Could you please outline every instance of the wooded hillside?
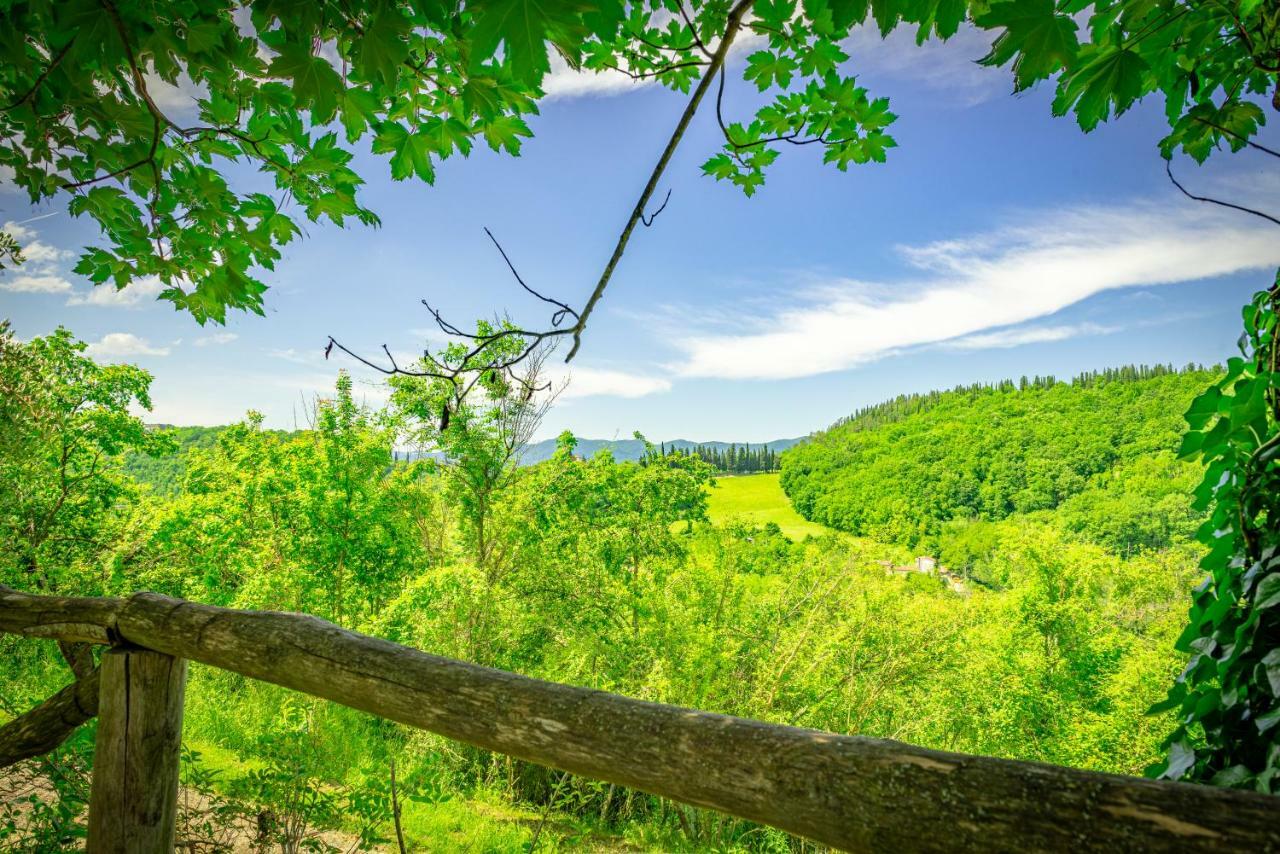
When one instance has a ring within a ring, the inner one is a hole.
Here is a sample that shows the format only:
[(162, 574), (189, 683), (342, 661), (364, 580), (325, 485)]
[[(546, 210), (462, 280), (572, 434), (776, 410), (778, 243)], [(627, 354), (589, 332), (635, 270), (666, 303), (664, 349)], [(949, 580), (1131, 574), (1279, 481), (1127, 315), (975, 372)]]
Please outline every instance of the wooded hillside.
[(783, 455), (782, 484), (802, 516), (831, 527), (905, 545), (935, 548), (944, 531), (966, 522), (995, 522), (1017, 514), (1043, 514), (1049, 511), (1069, 530), (1122, 553), (1165, 546), (1194, 534), (1197, 520), (1186, 499), (1201, 472), (1199, 467), (1175, 458), (1185, 426), (1182, 416), (1195, 396), (1222, 372), (1193, 365), (1184, 368), (1133, 366), (1086, 374), (1065, 382), (1047, 376), (902, 397), (858, 411)]

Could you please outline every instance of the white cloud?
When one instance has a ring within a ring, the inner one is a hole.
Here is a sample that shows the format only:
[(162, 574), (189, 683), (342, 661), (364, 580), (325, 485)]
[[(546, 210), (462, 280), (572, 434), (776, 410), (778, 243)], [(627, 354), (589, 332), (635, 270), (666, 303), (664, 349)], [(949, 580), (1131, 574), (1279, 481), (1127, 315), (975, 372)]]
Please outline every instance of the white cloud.
[(899, 249), (907, 263), (920, 272), (902, 281), (890, 283), (837, 279), (809, 289), (771, 313), (759, 313), (734, 331), (698, 330), (675, 337), (686, 358), (675, 367), (680, 375), (697, 377), (784, 379), (847, 369), (909, 347), (941, 342), (1046, 316), (1096, 294), (1115, 289), (1186, 282), (1280, 264), (1280, 244), (1269, 229), (1199, 207), (1170, 209), (1168, 205), (1137, 204), (1126, 207), (1070, 209), (1022, 219), (1033, 223), (964, 238)]
[(29, 274), (9, 275), (0, 275), (0, 289), (22, 293), (60, 293), (72, 290), (72, 284), (60, 275), (52, 274), (33, 275)]
[(542, 87), (547, 100), (588, 96), (610, 96), (626, 93), (654, 83), (653, 79), (635, 80), (618, 71), (608, 70), (601, 72), (572, 69), (558, 53), (552, 53), (550, 72), (543, 78)]
[(574, 367), (562, 377), (568, 382), (558, 396), (562, 400), (600, 396), (607, 396), (633, 399), (668, 391), (671, 387), (671, 382), (665, 378), (639, 375), (614, 370)]
[(7, 221), (0, 228), (18, 241), (25, 261), (20, 267), (0, 273), (0, 290), (23, 293), (64, 293), (73, 289), (62, 268), (64, 262), (70, 259), (74, 253), (47, 244), (39, 240), (37, 230), (31, 227), (30, 223), (49, 217), (54, 214), (46, 214), (18, 222)]
[(203, 347), (213, 345), (223, 345), (235, 341), (238, 337), (237, 333), (227, 332), (220, 332), (209, 335), (196, 338), (193, 343), (198, 347)]
[(90, 343), (87, 349), (88, 354), (95, 359), (116, 359), (134, 356), (167, 356), (170, 352), (170, 348), (161, 346), (152, 346), (147, 340), (130, 333), (118, 333), (106, 333), (99, 341)]
[(196, 100), (208, 96), (207, 86), (195, 84), (185, 73), (179, 76), (177, 85), (171, 85), (152, 72), (145, 75), (148, 93), (162, 111), (171, 114), (197, 111)]
[(883, 38), (874, 24), (857, 27), (842, 45), (851, 57), (849, 68), (860, 73), (882, 74), (887, 77), (921, 83), (931, 89), (944, 90), (963, 106), (972, 105), (1012, 91), (1012, 81), (1007, 69), (989, 68), (977, 65), (976, 61), (988, 53), (993, 35), (966, 24), (953, 36), (945, 42), (932, 38), (917, 46), (915, 28), (902, 26)]
[(300, 351), (294, 347), (285, 349), (273, 349), (268, 351), (269, 356), (302, 365), (317, 366), (325, 361), (322, 350), (318, 349), (314, 352), (308, 351)]
[(35, 231), (26, 225), (26, 221), (22, 222), (6, 221), (0, 229), (9, 234), (16, 240), (20, 242), (29, 240), (35, 236)]
[(132, 282), (121, 290), (109, 283), (96, 286), (87, 292), (73, 294), (67, 301), (67, 305), (90, 305), (102, 307), (133, 307), (145, 300), (151, 301), (166, 287), (157, 276), (147, 276)]
[(1082, 323), (1073, 325), (1041, 326), (1006, 329), (969, 335), (942, 343), (944, 347), (961, 350), (998, 349), (1018, 347), (1029, 344), (1061, 341), (1083, 336), (1102, 335), (1121, 331), (1119, 326), (1105, 326), (1093, 323)]

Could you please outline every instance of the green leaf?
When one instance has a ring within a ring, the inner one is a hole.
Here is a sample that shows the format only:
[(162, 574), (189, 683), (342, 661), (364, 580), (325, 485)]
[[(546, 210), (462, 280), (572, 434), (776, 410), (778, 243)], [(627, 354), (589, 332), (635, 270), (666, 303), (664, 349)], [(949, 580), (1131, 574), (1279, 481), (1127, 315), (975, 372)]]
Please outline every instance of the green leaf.
[(394, 85), (409, 55), (410, 47), (405, 37), (409, 28), (408, 22), (399, 12), (395, 6), (382, 5), (370, 18), (356, 44), (356, 57), (355, 68), (363, 78), (389, 87)]
[(1280, 697), (1280, 648), (1273, 648), (1261, 659), (1261, 666), (1265, 669), (1266, 678), (1273, 696)]
[(483, 133), (485, 140), (494, 151), (504, 150), (512, 156), (520, 154), (521, 142), (521, 137), (531, 137), (532, 133), (523, 119), (517, 116), (511, 115), (496, 118), (484, 124)]
[(745, 79), (755, 82), (759, 91), (764, 91), (775, 83), (784, 89), (789, 85), (797, 68), (797, 61), (789, 55), (766, 50), (762, 50), (748, 56), (748, 64), (743, 74)]
[(310, 42), (303, 44), (290, 42), (282, 46), (280, 54), (273, 59), (269, 67), (269, 73), (272, 77), (291, 79), (298, 107), (311, 110), (313, 123), (325, 124), (334, 118), (338, 101), (338, 94), (343, 88), (341, 78), (326, 59), (312, 55)]
[(1078, 46), (1076, 23), (1071, 17), (1057, 13), (1052, 0), (1004, 0), (992, 4), (987, 12), (977, 17), (975, 23), (983, 29), (1003, 28), (1004, 32), (997, 37), (989, 53), (978, 62), (985, 65), (1000, 67), (1012, 59), (1016, 90), (1024, 90), (1035, 82), (1048, 77), (1070, 63), (1075, 56)]
[(382, 105), (378, 98), (370, 91), (360, 88), (348, 88), (342, 94), (340, 116), (348, 142), (354, 142), (364, 135), (366, 129), (376, 124), (378, 113)]
[[(472, 67), (477, 68), (483, 62), (496, 54), (500, 44), (503, 49), (503, 59), (516, 77), (532, 87), (538, 85), (550, 68), (546, 41), (551, 40), (563, 48), (572, 47), (575, 37), (579, 38), (586, 32), (579, 12), (592, 8), (585, 4), (552, 0), (480, 0), (472, 10), (475, 22), (472, 34)], [(577, 50), (570, 50), (570, 59), (576, 59)]]
[(800, 62), (800, 70), (803, 75), (825, 75), (833, 71), (841, 63), (849, 59), (849, 55), (843, 51), (837, 43), (827, 40), (820, 40), (815, 42), (811, 49), (802, 54)]
[(404, 180), (416, 174), (420, 178), (429, 184), (434, 182), (434, 170), (430, 157), (433, 142), (423, 133), (412, 134), (401, 124), (393, 122), (383, 122), (379, 126), (371, 149), (376, 153), (391, 153), (391, 173), (394, 180)]
[(1254, 608), (1260, 610), (1271, 608), (1280, 603), (1280, 572), (1274, 572), (1267, 575), (1259, 582), (1254, 595)]
[(1103, 47), (1088, 45), (1080, 51), (1081, 65), (1063, 77), (1053, 104), (1054, 114), (1061, 116), (1074, 109), (1080, 127), (1087, 132), (1113, 114), (1118, 115), (1128, 109), (1143, 93), (1150, 66), (1136, 51), (1109, 46)]
[(1184, 416), (1187, 423), (1194, 430), (1201, 430), (1209, 420), (1218, 414), (1218, 406), (1223, 397), (1221, 392), (1215, 385), (1204, 391), (1194, 399)]

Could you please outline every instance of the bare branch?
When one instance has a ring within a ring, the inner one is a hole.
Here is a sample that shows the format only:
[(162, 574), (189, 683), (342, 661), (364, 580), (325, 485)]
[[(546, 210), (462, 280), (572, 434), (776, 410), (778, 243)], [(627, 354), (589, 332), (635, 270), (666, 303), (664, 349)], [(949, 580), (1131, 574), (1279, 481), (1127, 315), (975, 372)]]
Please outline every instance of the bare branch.
[(671, 195), (671, 190), (669, 189), (661, 205), (651, 214), (647, 216), (641, 214), (641, 221), (645, 227), (650, 227), (656, 219), (663, 211), (669, 202)]
[(722, 68), (730, 47), (753, 0), (738, 0), (729, 14), (724, 33), (707, 70), (687, 104), (637, 203), (617, 240), (614, 251), (587, 301), (573, 330), (573, 343), (565, 361), (571, 361), (581, 347), (581, 337), (587, 321), (609, 283), (637, 222), (639, 221), (664, 171), (708, 89)]
[(498, 250), (513, 275), (524, 290), (540, 300), (552, 305), (557, 306), (559, 310), (552, 315), (552, 325), (557, 327), (566, 315), (572, 315), (576, 322), (578, 318), (578, 313), (568, 305), (560, 301), (542, 294), (532, 288), (525, 282), (516, 269), (505, 251), (489, 229), (485, 227), (485, 232)]
[[(455, 382), (466, 372), (507, 371), (528, 358), (545, 343), (561, 336), (572, 336), (572, 344), (564, 361), (570, 362), (578, 352), (587, 322), (609, 284), (637, 223), (649, 226), (665, 208), (670, 196), (670, 190), (660, 207), (649, 216), (645, 213), (660, 180), (713, 81), (720, 77), (723, 91), (723, 67), (730, 48), (754, 0), (738, 0), (728, 13), (724, 31), (709, 63), (698, 60), (679, 63), (652, 72), (638, 73), (618, 68), (623, 73), (641, 79), (685, 67), (707, 65), (707, 70), (694, 90), (618, 237), (611, 255), (581, 311), (575, 310), (563, 301), (542, 294), (524, 281), (501, 245), (486, 227), (486, 233), (497, 248), (516, 280), (525, 291), (557, 309), (551, 319), (551, 329), (539, 331), (509, 326), (491, 334), (469, 333), (446, 320), (439, 311), (423, 300), (440, 330), (450, 336), (470, 342), (472, 346), (456, 364), (444, 364), (424, 352), (422, 371), (399, 367), (384, 345), (390, 368), (357, 354), (330, 335), (325, 348), (326, 359), (335, 347), (363, 364), (384, 374), (439, 378)], [(510, 338), (522, 338), (523, 346), (517, 355), (491, 362), (483, 361), (483, 355), (492, 344)], [(559, 329), (559, 324), (570, 315), (575, 320), (571, 326)]]
[(1176, 188), (1189, 198), (1198, 201), (1205, 202), (1251, 214), (1260, 217), (1280, 226), (1280, 219), (1263, 212), (1250, 208), (1232, 203), (1208, 197), (1193, 195), (1172, 174), (1170, 161), (1166, 160), (1166, 172), (1170, 180)]

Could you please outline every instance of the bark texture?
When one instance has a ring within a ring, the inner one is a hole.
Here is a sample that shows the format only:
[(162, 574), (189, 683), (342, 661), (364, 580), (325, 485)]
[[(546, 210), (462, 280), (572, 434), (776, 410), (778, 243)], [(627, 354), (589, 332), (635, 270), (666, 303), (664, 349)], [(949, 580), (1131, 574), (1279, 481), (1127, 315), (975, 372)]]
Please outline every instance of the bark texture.
[(143, 649), (115, 649), (104, 654), (101, 663), (99, 723), (95, 748), (86, 849), (89, 854), (168, 854), (174, 850), (185, 673), (185, 662), (165, 654)]
[(940, 752), (891, 741), (788, 727), (654, 703), (520, 676), (432, 655), (348, 631), (306, 615), (219, 609), (142, 592), (126, 600), (59, 600), (0, 592), (0, 630), (50, 637), (49, 620), (86, 640), (97, 625), (103, 634), (338, 702), (373, 714), (527, 760), (765, 823), (840, 848), (858, 851), (1280, 851), (1280, 799), (1253, 793), (1095, 773), (1041, 764)]
[(80, 726), (98, 714), (99, 671), (94, 667), (82, 678), (65, 687), (36, 707), (0, 727), (0, 770), (20, 761), (47, 753), (58, 747)]

